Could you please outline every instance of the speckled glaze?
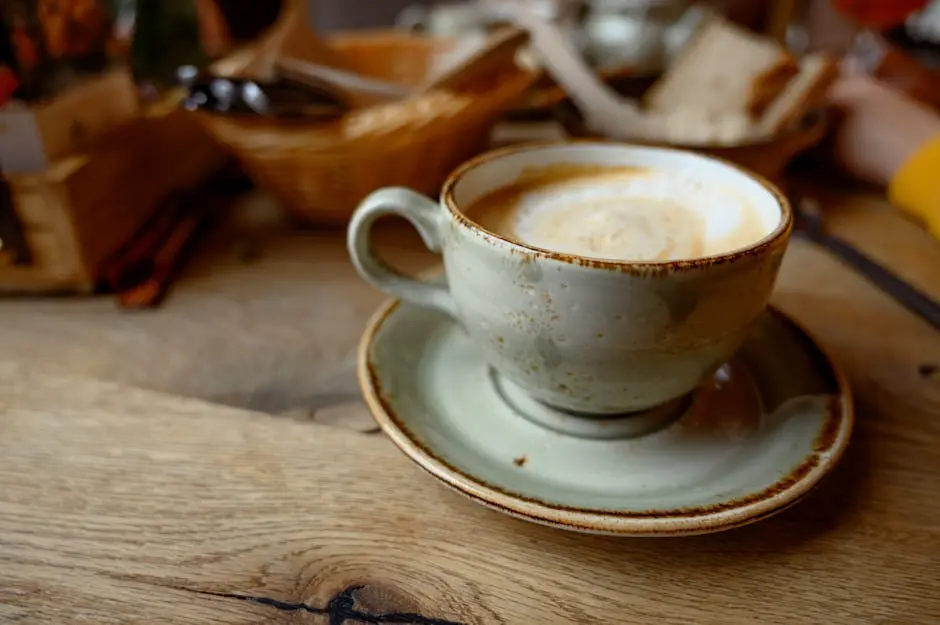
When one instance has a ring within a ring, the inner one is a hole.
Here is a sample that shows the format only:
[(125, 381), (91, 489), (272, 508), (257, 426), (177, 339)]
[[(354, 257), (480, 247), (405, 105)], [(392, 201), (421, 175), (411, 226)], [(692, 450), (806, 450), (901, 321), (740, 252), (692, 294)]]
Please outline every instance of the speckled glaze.
[[(675, 150), (604, 143), (531, 144), (490, 152), (460, 167), (445, 184), (440, 205), (407, 189), (384, 189), (373, 194), (359, 206), (349, 226), (349, 254), (361, 275), (383, 291), (410, 302), (442, 311), (458, 321), (494, 368), (533, 397), (551, 406), (584, 414), (614, 414), (648, 409), (685, 395), (739, 349), (750, 326), (767, 305), (791, 229), (793, 215), (778, 189), (730, 164), (712, 158)], [(590, 259), (527, 246), (485, 231), (465, 217), (460, 209), (488, 192), (514, 182), (527, 168), (565, 163), (662, 167), (695, 167), (712, 179), (728, 184), (753, 202), (779, 210), (780, 222), (771, 234), (742, 251), (700, 259), (670, 262), (619, 262)], [(414, 224), (431, 250), (442, 252), (448, 286), (423, 283), (396, 273), (374, 256), (368, 240), (372, 222), (386, 214), (401, 214)]]
[(697, 387), (690, 399), (671, 414), (586, 419), (561, 413), (548, 422), (539, 403), (514, 405), (514, 398), (501, 390), (501, 379), (486, 363), (483, 348), (448, 317), (433, 310), (395, 301), (384, 305), (371, 320), (360, 343), (358, 374), (364, 398), (380, 427), (406, 455), (441, 482), (485, 506), (522, 519), (573, 531), (631, 536), (677, 536), (726, 530), (766, 518), (800, 501), (835, 466), (849, 442), (853, 422), (852, 401), (846, 379), (806, 333), (783, 315), (771, 310), (761, 315), (738, 353)]

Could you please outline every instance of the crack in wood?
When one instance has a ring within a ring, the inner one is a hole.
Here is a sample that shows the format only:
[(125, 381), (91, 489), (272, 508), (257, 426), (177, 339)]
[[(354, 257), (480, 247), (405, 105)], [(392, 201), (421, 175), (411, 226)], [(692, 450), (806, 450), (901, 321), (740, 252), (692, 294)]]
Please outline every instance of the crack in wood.
[(416, 625), (464, 625), (459, 622), (423, 616), (417, 613), (397, 612), (371, 613), (356, 609), (355, 593), (365, 586), (351, 586), (333, 596), (325, 607), (312, 606), (305, 603), (289, 603), (266, 597), (259, 597), (234, 593), (224, 593), (192, 589), (186, 589), (195, 593), (222, 598), (238, 600), (274, 608), (281, 611), (292, 612), (304, 612), (328, 617), (328, 625), (347, 625), (348, 623)]

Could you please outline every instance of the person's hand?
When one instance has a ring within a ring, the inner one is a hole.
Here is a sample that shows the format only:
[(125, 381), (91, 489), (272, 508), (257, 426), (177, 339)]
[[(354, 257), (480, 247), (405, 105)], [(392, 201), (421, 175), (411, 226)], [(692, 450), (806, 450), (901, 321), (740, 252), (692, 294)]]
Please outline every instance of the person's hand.
[(910, 155), (929, 139), (940, 135), (940, 114), (876, 79), (860, 74), (848, 74), (839, 78), (829, 91), (829, 101), (844, 112), (845, 117), (837, 131), (835, 147), (837, 161), (849, 174), (866, 181), (882, 185), (886, 185)]

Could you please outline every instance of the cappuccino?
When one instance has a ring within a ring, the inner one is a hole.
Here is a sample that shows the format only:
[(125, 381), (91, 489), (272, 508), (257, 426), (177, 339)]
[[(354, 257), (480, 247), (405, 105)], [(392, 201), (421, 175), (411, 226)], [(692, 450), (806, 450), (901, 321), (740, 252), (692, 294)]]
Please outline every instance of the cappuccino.
[(747, 247), (770, 234), (778, 224), (780, 215), (770, 216), (757, 210), (748, 200), (733, 189), (704, 179), (694, 171), (649, 168), (565, 164), (527, 170), (519, 179), (476, 200), (464, 211), (469, 218), (490, 232), (533, 247), (598, 259), (625, 261), (667, 261), (692, 259), (722, 254)]

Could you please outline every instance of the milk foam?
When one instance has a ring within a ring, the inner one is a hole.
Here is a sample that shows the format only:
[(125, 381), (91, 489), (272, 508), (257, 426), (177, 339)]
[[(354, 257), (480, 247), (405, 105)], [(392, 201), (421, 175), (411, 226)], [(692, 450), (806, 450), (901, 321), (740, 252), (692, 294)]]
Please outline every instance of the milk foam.
[(678, 170), (624, 170), (620, 171), (580, 175), (504, 189), (478, 201), (471, 209), (471, 217), (487, 229), (535, 247), (599, 259), (633, 261), (663, 261), (695, 258), (725, 253), (748, 246), (768, 234), (773, 226), (764, 223), (749, 202), (730, 188), (698, 178), (695, 173)]

